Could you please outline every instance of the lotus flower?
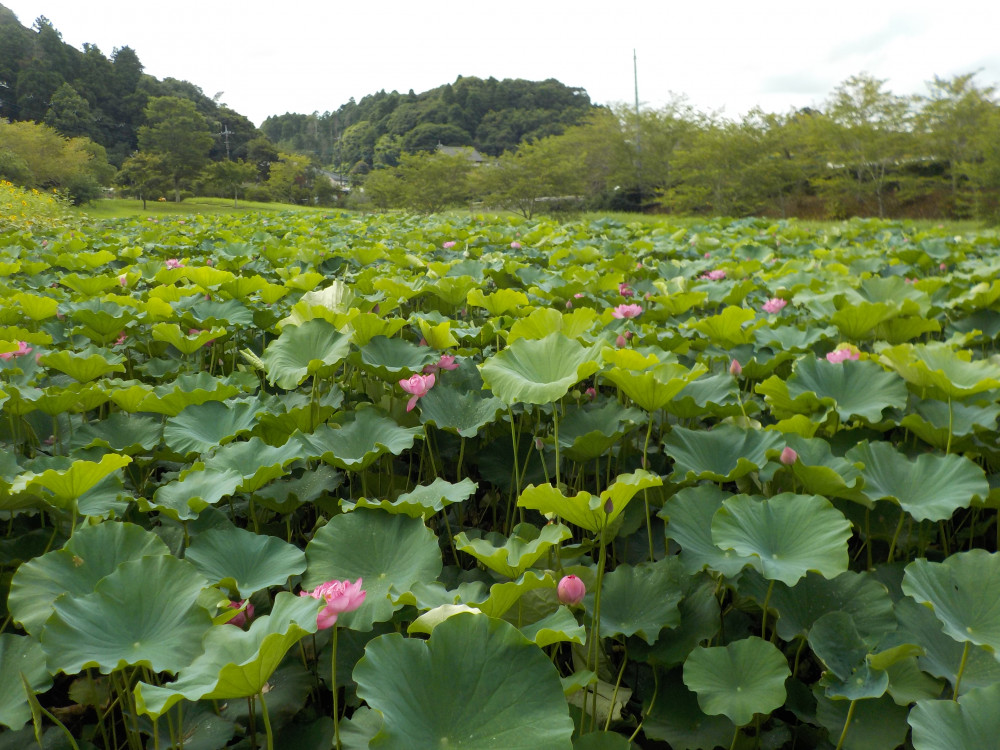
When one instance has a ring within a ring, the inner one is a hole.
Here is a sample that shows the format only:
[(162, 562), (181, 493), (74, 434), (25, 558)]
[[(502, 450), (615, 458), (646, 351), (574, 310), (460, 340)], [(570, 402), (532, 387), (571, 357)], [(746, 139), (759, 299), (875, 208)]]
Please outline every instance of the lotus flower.
[(787, 304), (787, 300), (780, 298), (770, 298), (763, 304), (762, 309), (764, 312), (772, 314), (780, 312)]
[(629, 319), (638, 317), (642, 313), (643, 309), (641, 305), (633, 303), (631, 304), (623, 304), (619, 305), (612, 310), (612, 316), (617, 319)]
[(522, 245), (517, 241), (512, 241), (509, 246), (513, 249), (521, 249)]
[(793, 449), (787, 446), (781, 451), (779, 459), (780, 463), (787, 466), (793, 465), (798, 458), (797, 452)]
[(835, 364), (843, 362), (847, 360), (859, 360), (859, 353), (847, 348), (842, 348), (831, 352), (826, 355), (826, 359), (830, 362)]
[(447, 241), (443, 243), (442, 247), (445, 249), (450, 249), (455, 247), (456, 243), (456, 241)]
[(585, 585), (581, 579), (574, 575), (567, 575), (562, 578), (557, 587), (557, 593), (559, 601), (563, 604), (573, 607), (578, 606), (582, 601), (586, 593), (586, 589)]
[[(437, 363), (426, 365), (423, 369), (423, 374), (430, 374), (435, 373), (441, 370), (446, 370), (450, 371), (456, 369), (460, 366), (455, 362), (455, 355), (442, 354)], [(405, 391), (407, 389), (403, 386)]]
[(726, 278), (726, 271), (719, 269), (715, 269), (704, 274), (699, 278), (707, 280), (720, 280)]
[(317, 626), (321, 629), (327, 629), (335, 624), (339, 615), (356, 610), (363, 604), (367, 592), (361, 588), (362, 579), (358, 578), (354, 583), (344, 580), (332, 580), (319, 585), (312, 592), (302, 591), (300, 595), (324, 600), (326, 604), (317, 616)]
[(32, 348), (27, 345), (27, 342), (23, 341), (19, 341), (17, 350), (9, 352), (4, 352), (0, 353), (0, 360), (7, 361), (14, 357), (22, 356), (31, 352)]
[(121, 286), (124, 287), (127, 285), (128, 279), (127, 274), (123, 274), (118, 277), (118, 281)]
[(729, 368), (729, 373), (735, 377), (737, 377), (742, 374), (742, 366), (736, 359), (732, 359)]
[(632, 289), (627, 282), (620, 282), (619, 285), (619, 291), (620, 295), (627, 298), (631, 297), (635, 294)]
[[(252, 604), (247, 601), (245, 609), (226, 622), (229, 624), (234, 625), (241, 628), (253, 618), (254, 614), (254, 608)], [(231, 601), (228, 608), (237, 609), (243, 606), (245, 600)]]
[(175, 269), (184, 267), (183, 263), (179, 260), (175, 258), (170, 258), (164, 263), (168, 269)]
[(412, 396), (407, 403), (406, 411), (409, 412), (414, 408), (418, 399), (428, 393), (435, 383), (435, 373), (424, 375), (416, 374), (407, 379), (400, 380), (399, 385), (404, 391)]

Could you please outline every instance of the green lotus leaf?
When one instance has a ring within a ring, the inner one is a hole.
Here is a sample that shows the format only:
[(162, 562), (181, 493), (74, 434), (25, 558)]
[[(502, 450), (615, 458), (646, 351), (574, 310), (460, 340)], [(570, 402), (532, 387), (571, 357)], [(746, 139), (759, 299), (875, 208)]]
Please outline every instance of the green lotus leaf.
[(959, 697), (958, 702), (935, 700), (918, 701), (910, 712), (907, 720), (912, 729), (912, 739), (915, 750), (954, 750), (958, 748), (988, 748), (996, 746), (1000, 730), (1000, 683), (972, 690)]
[(109, 475), (132, 462), (130, 457), (112, 453), (107, 453), (97, 462), (78, 459), (66, 470), (49, 469), (37, 475), (31, 476), (27, 486), (44, 488), (49, 494), (45, 494), (45, 500), (55, 506), (65, 510), (72, 510), (78, 499)]
[(83, 413), (96, 408), (109, 401), (109, 396), (97, 382), (85, 383), (73, 383), (63, 386), (50, 386), (43, 389), (33, 400), (33, 404), (37, 410), (54, 417), (64, 412)]
[(339, 332), (335, 326), (320, 317), (295, 326), (286, 326), (279, 337), (268, 345), (261, 358), (266, 370), (269, 382), (288, 391), (294, 389), (309, 377), (324, 369), (332, 369), (341, 363), (350, 351), (350, 337)]
[(151, 500), (147, 501), (140, 499), (140, 507), (153, 508), (176, 520), (188, 520), (196, 518), (207, 507), (215, 504), (225, 497), (235, 494), (243, 481), (241, 473), (232, 468), (214, 469), (189, 470), (181, 479), (163, 485), (156, 489)]
[(673, 750), (712, 750), (730, 745), (737, 727), (726, 717), (720, 714), (708, 715), (700, 708), (698, 696), (683, 683), (678, 669), (660, 678), (659, 689), (655, 692), (654, 701), (649, 707), (643, 726), (643, 735), (649, 739), (666, 741)]
[(168, 554), (168, 549), (160, 538), (138, 526), (127, 523), (106, 522), (92, 526), (84, 526), (77, 530), (62, 549), (49, 552), (23, 563), (13, 575), (7, 605), (15, 622), (19, 623), (31, 634), (37, 636), (46, 620), (52, 612), (54, 602), (63, 594), (78, 597), (91, 593), (99, 581), (112, 573), (121, 563), (145, 556)]
[(887, 672), (871, 668), (868, 662), (868, 647), (857, 631), (852, 617), (844, 612), (829, 612), (817, 619), (809, 631), (808, 642), (814, 653), (828, 669), (819, 683), (824, 686), (827, 697), (851, 700), (877, 698), (883, 695), (888, 687), (889, 679)]
[[(843, 745), (843, 750), (892, 750), (905, 745), (907, 730), (907, 707), (899, 706), (886, 695), (876, 699), (860, 700), (854, 704), (854, 710)], [(851, 701), (826, 697), (818, 686), (813, 689), (817, 704), (816, 715), (818, 722), (828, 730), (830, 738), (839, 738), (847, 719)]]
[(891, 643), (916, 644), (923, 652), (918, 658), (918, 663), (922, 671), (955, 684), (964, 660), (960, 689), (963, 693), (975, 688), (997, 684), (1000, 680), (1000, 663), (989, 649), (979, 646), (972, 646), (965, 652), (964, 645), (945, 633), (942, 623), (929, 607), (917, 603), (909, 597), (905, 597), (896, 602), (896, 616), (899, 623), (899, 632)]
[(598, 317), (597, 312), (590, 308), (583, 307), (564, 314), (553, 308), (542, 307), (531, 312), (528, 316), (515, 321), (507, 335), (507, 341), (509, 345), (522, 338), (533, 340), (544, 339), (555, 333), (560, 333), (569, 339), (576, 339), (591, 329)]
[(349, 357), (351, 363), (365, 371), (383, 380), (394, 383), (399, 380), (421, 372), (425, 366), (437, 362), (440, 355), (437, 351), (425, 346), (418, 346), (402, 338), (387, 338), (383, 336), (376, 336)]
[(38, 362), (43, 365), (62, 372), (81, 383), (91, 381), (114, 372), (125, 372), (123, 357), (106, 350), (91, 348), (79, 353), (65, 350), (47, 352), (39, 357)]
[[(769, 609), (779, 613), (776, 625), (779, 636), (786, 641), (807, 636), (814, 623), (827, 614), (839, 611), (850, 616), (857, 632), (869, 649), (873, 648), (897, 628), (892, 599), (884, 586), (869, 574), (847, 571), (833, 578), (826, 578), (816, 573), (810, 573), (790, 587), (779, 581), (775, 583), (769, 601)], [(739, 592), (752, 596), (761, 606), (766, 598), (770, 582), (755, 572), (747, 571), (740, 581)]]
[(559, 440), (563, 455), (571, 460), (579, 462), (587, 462), (605, 454), (622, 436), (636, 425), (645, 421), (646, 415), (638, 409), (624, 408), (616, 402), (609, 400), (603, 404), (590, 408), (585, 407), (570, 410), (559, 423)]
[(681, 582), (683, 597), (679, 603), (680, 623), (677, 627), (662, 630), (654, 644), (648, 646), (634, 639), (629, 644), (630, 657), (663, 668), (671, 668), (681, 665), (692, 650), (700, 644), (714, 638), (720, 629), (721, 617), (719, 602), (716, 596), (717, 581), (706, 573), (682, 577)]
[(226, 325), (234, 325), (238, 328), (248, 328), (254, 326), (254, 319), (253, 312), (242, 303), (234, 299), (219, 301), (213, 300), (200, 301), (185, 310), (183, 322), (196, 324), (197, 327), (222, 327)]
[(684, 419), (690, 419), (710, 414), (717, 417), (736, 416), (742, 414), (744, 409), (749, 413), (759, 408), (753, 400), (741, 406), (738, 381), (727, 372), (711, 376), (701, 377), (687, 384), (680, 394), (664, 405), (666, 411)]
[(984, 405), (970, 404), (954, 401), (950, 404), (939, 400), (928, 399), (919, 401), (914, 405), (915, 411), (908, 414), (900, 420), (899, 424), (914, 433), (925, 442), (944, 452), (951, 442), (953, 450), (958, 445), (961, 437), (971, 435), (975, 432), (992, 430), (1000, 417), (1000, 404), (993, 403)]
[(304, 504), (319, 499), (328, 493), (333, 494), (343, 483), (344, 475), (331, 467), (323, 465), (271, 483), (255, 492), (253, 496), (254, 501), (280, 514), (291, 513)]
[(745, 430), (730, 424), (721, 424), (710, 430), (694, 430), (674, 426), (663, 442), (666, 452), (674, 459), (675, 467), (671, 476), (677, 481), (689, 481), (708, 480), (716, 482), (732, 481), (764, 467), (768, 461), (767, 455), (768, 451), (780, 451), (785, 445), (784, 437), (775, 431)]
[(510, 538), (506, 538), (497, 532), (489, 532), (481, 539), (478, 528), (455, 535), (454, 542), (456, 549), (471, 555), (488, 568), (512, 579), (519, 576), (554, 546), (573, 536), (568, 528), (559, 524), (548, 524), (540, 530), (530, 524), (524, 523), (516, 526)]
[(418, 319), (417, 323), (422, 336), (429, 346), (434, 349), (440, 351), (459, 345), (451, 331), (452, 320), (445, 320), (439, 323), (435, 324), (426, 320)]
[(18, 636), (11, 633), (1, 633), (0, 638), (0, 683), (6, 687), (0, 697), (0, 723), (14, 730), (18, 730), (33, 717), (25, 692), (22, 686), (22, 678), (35, 694), (45, 692), (52, 684), (52, 679), (46, 667), (45, 658), (40, 645), (35, 639), (27, 636)]
[(74, 322), (78, 322), (82, 325), (77, 330), (99, 345), (105, 346), (114, 341), (130, 322), (135, 320), (134, 312), (115, 303), (96, 299), (89, 299), (69, 311), (69, 316)]
[(874, 507), (874, 503), (863, 492), (864, 481), (861, 470), (861, 464), (852, 462), (842, 457), (834, 455), (829, 441), (819, 438), (807, 438), (796, 435), (786, 435), (786, 445), (796, 451), (798, 459), (792, 466), (791, 470), (796, 480), (801, 482), (804, 492), (831, 497), (838, 497), (852, 500), (868, 507)]
[(19, 306), (22, 313), (31, 320), (38, 321), (57, 316), (60, 301), (52, 297), (33, 294), (26, 292), (18, 292), (9, 297), (10, 302)]
[(700, 318), (696, 322), (688, 324), (689, 328), (698, 331), (708, 338), (713, 344), (728, 349), (743, 344), (752, 343), (754, 336), (754, 329), (764, 322), (760, 321), (753, 325), (745, 325), (755, 318), (756, 314), (753, 310), (734, 306), (728, 306), (719, 314)]
[(287, 466), (302, 458), (298, 441), (292, 439), (280, 446), (267, 445), (259, 437), (253, 437), (248, 441), (232, 442), (220, 447), (208, 458), (214, 471), (223, 472), (230, 468), (244, 477), (238, 489), (244, 492), (253, 492), (269, 482), (288, 474)]
[[(141, 411), (176, 416), (188, 406), (204, 403), (208, 401), (224, 401), (240, 393), (241, 387), (233, 384), (232, 378), (222, 379), (215, 378), (205, 371), (195, 374), (187, 373), (178, 377), (171, 383), (156, 387), (151, 391), (133, 386), (111, 393), (111, 399), (125, 411)], [(246, 374), (256, 382), (256, 378), (250, 372)]]
[(305, 570), (306, 564), (304, 553), (296, 547), (273, 536), (260, 535), (234, 526), (209, 529), (197, 535), (185, 552), (185, 559), (192, 563), (211, 583), (220, 585), (228, 589), (240, 598), (248, 598), (252, 593), (270, 586), (285, 586), (290, 577), (301, 573)]
[(544, 653), (506, 622), (482, 615), (462, 614), (447, 619), (436, 628), (428, 641), (407, 639), (397, 634), (382, 635), (369, 643), (354, 672), (358, 696), (383, 716), (384, 724), (371, 743), (371, 747), (406, 750), (416, 747), (474, 748), (478, 750), (571, 750), (573, 727), (557, 672)]
[(365, 498), (358, 498), (355, 504), (343, 499), (341, 503), (344, 510), (352, 510), (356, 507), (361, 508), (378, 508), (389, 513), (403, 513), (412, 517), (422, 517), (425, 521), (449, 505), (467, 500), (475, 491), (478, 485), (470, 479), (466, 478), (457, 483), (452, 483), (438, 477), (428, 485), (417, 486), (410, 492), (401, 494), (394, 500), (372, 500)]
[[(888, 693), (897, 705), (906, 707), (919, 700), (938, 698), (942, 693), (943, 682), (932, 677), (920, 669), (916, 655), (912, 655), (895, 662), (887, 668), (889, 679)], [(872, 666), (878, 667), (874, 660), (878, 657), (873, 657), (870, 662)]]
[(118, 453), (133, 455), (150, 451), (161, 442), (162, 427), (158, 420), (148, 417), (127, 414), (115, 411), (100, 421), (86, 424), (74, 436), (74, 444), (84, 448), (103, 447)]
[(919, 317), (896, 317), (882, 323), (877, 330), (877, 335), (891, 344), (899, 344), (919, 337), (929, 333), (937, 333), (941, 331), (941, 324), (936, 320)]
[(498, 397), (509, 405), (520, 402), (532, 404), (546, 404), (562, 398), (572, 386), (598, 371), (600, 355), (596, 345), (588, 348), (558, 332), (537, 340), (522, 338), (516, 340), (505, 349), (488, 359), (479, 367), (484, 383)]
[(583, 625), (579, 624), (574, 614), (565, 606), (560, 606), (556, 611), (538, 621), (518, 628), (522, 635), (540, 648), (544, 648), (555, 643), (566, 642), (581, 644), (586, 643), (586, 630)]
[(877, 329), (881, 324), (901, 314), (898, 306), (879, 302), (857, 301), (852, 301), (829, 317), (830, 321), (839, 329), (844, 338), (854, 341), (859, 341), (874, 337)]
[[(162, 748), (171, 748), (170, 729), (174, 730), (176, 736), (184, 736), (184, 750), (217, 750), (227, 745), (233, 738), (236, 732), (236, 722), (215, 713), (214, 706), (206, 702), (184, 707), (179, 726), (171, 721), (159, 722), (156, 728), (158, 746)], [(274, 702), (268, 702), (269, 710)]]
[(748, 724), (755, 714), (767, 714), (784, 704), (786, 696), (785, 681), (791, 673), (786, 659), (774, 645), (757, 637), (751, 637), (735, 641), (723, 647), (695, 648), (684, 663), (683, 679), (688, 688), (696, 693), (701, 710), (710, 715), (723, 714), (739, 727)]
[(574, 742), (573, 746), (573, 750), (630, 750), (633, 746), (629, 739), (621, 734), (609, 731), (598, 731), (579, 736)]
[(830, 402), (824, 403), (816, 394), (810, 391), (799, 393), (793, 397), (790, 392), (788, 383), (779, 376), (771, 376), (756, 386), (755, 391), (763, 396), (768, 408), (776, 419), (788, 419), (797, 415), (808, 415), (820, 423), (824, 422), (832, 406)]
[[(583, 491), (570, 498), (550, 484), (530, 485), (522, 492), (517, 502), (517, 506), (537, 510), (543, 514), (553, 513), (563, 519), (597, 534), (617, 519), (637, 492), (650, 487), (663, 485), (660, 477), (644, 470), (639, 470), (631, 474), (620, 475), (599, 497)], [(610, 500), (611, 506), (610, 512), (605, 511)]]
[(870, 444), (866, 441), (848, 451), (845, 456), (848, 460), (865, 464), (862, 472), (865, 482), (863, 493), (873, 500), (892, 499), (917, 521), (929, 520), (936, 521), (949, 519), (957, 509), (969, 507), (975, 500), (984, 500), (991, 491), (984, 471), (969, 459), (958, 455), (939, 456), (925, 453), (911, 461), (888, 442), (880, 441)]
[(181, 699), (194, 700), (207, 699), (222, 700), (248, 697), (260, 693), (290, 648), (306, 635), (317, 632), (316, 619), (321, 603), (310, 597), (298, 597), (288, 592), (278, 592), (271, 614), (255, 618), (247, 631), (227, 625), (214, 626), (205, 634), (201, 655), (181, 670), (179, 679), (161, 687), (139, 682), (135, 689), (136, 706), (139, 712), (155, 718), (160, 717)]
[(918, 602), (930, 606), (942, 624), (945, 633), (960, 642), (967, 642), (988, 647), (995, 652), (1000, 650), (1000, 553), (990, 553), (982, 549), (974, 549), (964, 552), (956, 553), (939, 563), (923, 559), (915, 560), (906, 567), (902, 585), (902, 591)]
[[(682, 623), (678, 605), (683, 596), (683, 571), (679, 561), (674, 558), (666, 558), (660, 561), (632, 566), (623, 563), (605, 576), (603, 581), (600, 619), (602, 636), (637, 635), (649, 644), (655, 643), (662, 629), (676, 627)], [(593, 608), (593, 594), (588, 594), (588, 610)]]
[(458, 307), (465, 303), (467, 296), (471, 290), (478, 286), (480, 282), (468, 275), (440, 278), (426, 285), (425, 289), (452, 307)]
[(260, 407), (259, 401), (212, 401), (186, 407), (180, 414), (167, 420), (163, 430), (163, 439), (167, 446), (176, 453), (183, 455), (206, 452), (215, 447), (228, 443), (252, 430), (257, 422), (257, 412)]
[[(525, 594), (531, 590), (543, 588), (556, 589), (557, 583), (549, 572), (540, 573), (533, 570), (528, 570), (516, 580), (493, 584), (489, 589), (488, 595), (480, 600), (475, 599), (465, 602), (491, 617), (502, 617)], [(470, 593), (475, 591), (474, 587)]]
[(456, 433), (462, 437), (468, 438), (475, 437), (483, 427), (495, 422), (500, 414), (507, 408), (501, 399), (471, 390), (453, 387), (438, 383), (419, 401), (421, 424), (433, 424), (440, 429)]
[(902, 408), (906, 406), (908, 394), (905, 382), (893, 372), (888, 372), (871, 360), (835, 364), (809, 356), (797, 361), (792, 375), (787, 380), (788, 393), (794, 400), (804, 394), (814, 394), (824, 406), (832, 406), (844, 422), (857, 415), (873, 423), (881, 421), (883, 411), (888, 408)]
[(215, 327), (209, 330), (197, 330), (193, 333), (185, 332), (179, 325), (172, 323), (157, 323), (152, 328), (152, 336), (154, 341), (162, 341), (170, 344), (184, 355), (189, 356), (214, 340), (225, 336), (227, 332), (225, 328)]
[(481, 289), (476, 288), (469, 291), (466, 299), (468, 306), (484, 308), (491, 316), (496, 317), (518, 308), (528, 306), (528, 297), (523, 292), (512, 289), (500, 289), (488, 295), (484, 295)]
[(353, 581), (360, 577), (367, 593), (364, 604), (356, 611), (342, 615), (337, 624), (359, 631), (370, 631), (374, 622), (387, 621), (398, 607), (390, 599), (390, 592), (406, 592), (415, 582), (435, 580), (442, 569), (441, 553), (436, 536), (419, 518), (389, 514), (374, 510), (359, 509), (353, 512), (336, 516), (318, 531), (306, 547), (307, 568), (302, 581), (303, 588), (312, 589), (328, 580), (341, 579)]
[(93, 592), (80, 596), (67, 595), (55, 601), (53, 614), (46, 622), (41, 634), (41, 643), (51, 670), (74, 674), (90, 667), (97, 667), (103, 675), (128, 665), (145, 666), (155, 671), (177, 672), (202, 652), (202, 637), (211, 625), (211, 617), (197, 601), (207, 583), (190, 563), (167, 555), (156, 555), (123, 562), (110, 574), (98, 581)]
[(928, 344), (905, 344), (882, 350), (879, 354), (880, 359), (897, 371), (907, 382), (919, 388), (932, 388), (946, 399), (960, 399), (1000, 387), (1000, 365), (984, 360), (972, 362), (970, 350), (954, 351), (947, 344), (936, 342)]
[(411, 605), (422, 611), (438, 608), (444, 605), (457, 605), (475, 601), (484, 601), (488, 599), (489, 595), (486, 584), (481, 581), (470, 581), (460, 584), (455, 588), (448, 591), (442, 583), (436, 581), (428, 583), (417, 582), (411, 585), (408, 591), (393, 597), (394, 604)]
[(726, 499), (712, 520), (712, 539), (722, 549), (733, 549), (737, 554), (756, 558), (754, 565), (768, 580), (779, 580), (792, 587), (810, 571), (815, 571), (827, 578), (833, 578), (848, 569), (847, 543), (851, 535), (851, 523), (827, 500), (819, 496), (782, 493), (770, 498), (763, 498), (741, 495)]
[(803, 352), (812, 350), (813, 345), (821, 341), (830, 340), (835, 341), (839, 335), (834, 327), (821, 328), (811, 325), (805, 328), (787, 325), (774, 327), (762, 326), (754, 330), (754, 338), (758, 347), (767, 347), (786, 352)]
[(751, 557), (738, 555), (732, 550), (722, 550), (712, 541), (712, 520), (717, 510), (721, 509), (723, 501), (733, 496), (712, 483), (683, 489), (665, 501), (663, 508), (658, 514), (666, 523), (666, 536), (679, 544), (681, 548), (678, 558), (687, 571), (692, 574), (707, 568), (729, 578), (735, 577), (746, 565), (751, 564)]
[(387, 318), (382, 315), (371, 313), (362, 313), (352, 318), (349, 325), (351, 339), (355, 346), (363, 347), (376, 337), (392, 337), (406, 325), (406, 321), (399, 318)]
[(614, 383), (637, 405), (649, 413), (665, 407), (690, 383), (707, 371), (706, 367), (699, 363), (689, 369), (680, 364), (665, 362), (641, 372), (635, 372), (618, 367), (602, 373), (602, 377)]
[(301, 454), (309, 458), (318, 458), (343, 470), (360, 471), (365, 469), (381, 456), (387, 453), (398, 455), (411, 448), (416, 437), (424, 432), (420, 427), (408, 428), (401, 427), (392, 419), (383, 415), (376, 409), (370, 408), (357, 411), (347, 417), (344, 426), (335, 429), (329, 425), (322, 425), (312, 434), (302, 434), (297, 436)]

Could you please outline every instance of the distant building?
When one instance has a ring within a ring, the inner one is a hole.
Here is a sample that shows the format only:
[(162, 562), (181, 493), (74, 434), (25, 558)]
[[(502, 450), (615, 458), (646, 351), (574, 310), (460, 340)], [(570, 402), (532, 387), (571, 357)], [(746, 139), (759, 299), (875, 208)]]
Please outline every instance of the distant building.
[(485, 161), (485, 157), (474, 148), (470, 146), (445, 146), (438, 142), (437, 148), (437, 152), (450, 156), (463, 156), (474, 166), (481, 166)]

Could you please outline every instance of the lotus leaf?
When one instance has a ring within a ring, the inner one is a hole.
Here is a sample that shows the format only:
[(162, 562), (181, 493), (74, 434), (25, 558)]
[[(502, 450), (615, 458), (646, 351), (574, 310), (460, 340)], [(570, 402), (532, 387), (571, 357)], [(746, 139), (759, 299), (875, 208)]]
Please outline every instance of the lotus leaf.
[(572, 386), (598, 371), (600, 356), (596, 346), (588, 348), (558, 332), (537, 340), (519, 338), (479, 367), (484, 383), (498, 397), (509, 405), (519, 402), (534, 404), (545, 404), (562, 398)]

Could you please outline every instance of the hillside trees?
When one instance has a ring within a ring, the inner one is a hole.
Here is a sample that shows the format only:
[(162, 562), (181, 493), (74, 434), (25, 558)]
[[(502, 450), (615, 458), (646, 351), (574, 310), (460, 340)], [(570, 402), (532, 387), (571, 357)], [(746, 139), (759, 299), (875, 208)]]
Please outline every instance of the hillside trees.
[(132, 195), (142, 201), (144, 211), (147, 207), (147, 201), (154, 195), (160, 192), (164, 183), (165, 168), (162, 159), (158, 155), (146, 152), (138, 152), (124, 161), (115, 178), (115, 183), (121, 187), (126, 195)]
[(245, 189), (248, 184), (254, 182), (258, 172), (256, 165), (245, 161), (227, 161), (211, 162), (203, 171), (203, 178), (206, 183), (219, 189), (226, 195), (233, 197), (233, 206), (237, 208), (237, 200), (240, 191)]
[(150, 100), (145, 111), (147, 123), (138, 130), (139, 149), (158, 155), (161, 159), (165, 173), (169, 177), (175, 200), (179, 203), (181, 190), (206, 165), (213, 140), (207, 121), (190, 100), (173, 97), (155, 97)]

